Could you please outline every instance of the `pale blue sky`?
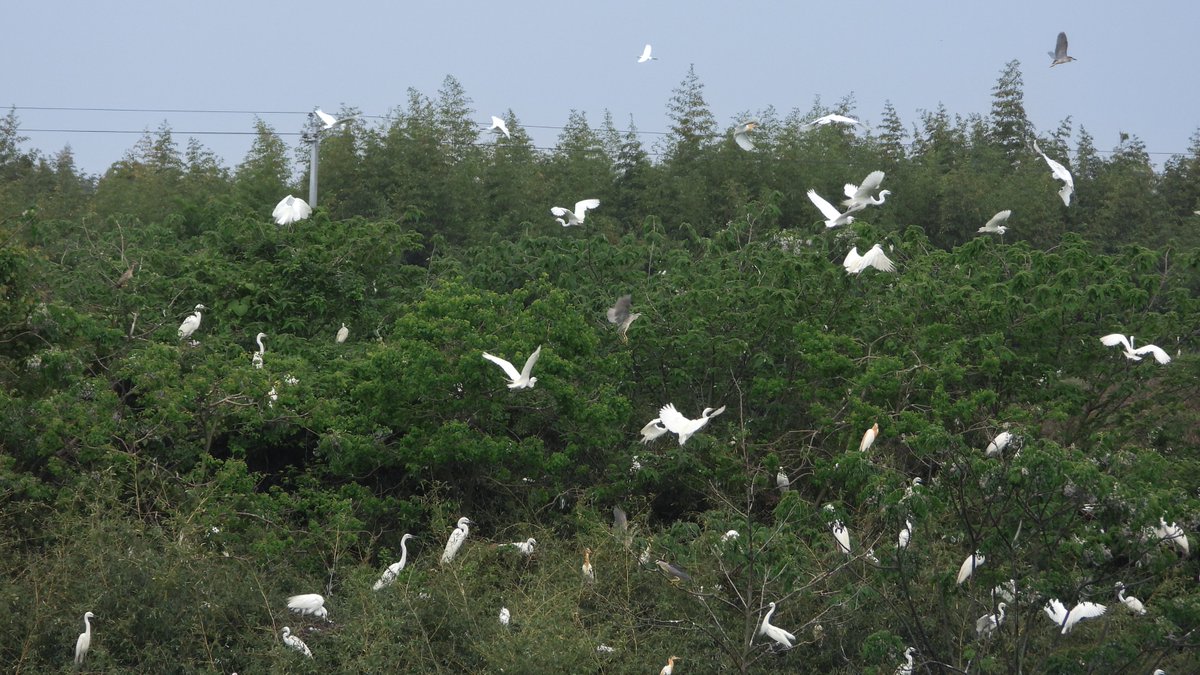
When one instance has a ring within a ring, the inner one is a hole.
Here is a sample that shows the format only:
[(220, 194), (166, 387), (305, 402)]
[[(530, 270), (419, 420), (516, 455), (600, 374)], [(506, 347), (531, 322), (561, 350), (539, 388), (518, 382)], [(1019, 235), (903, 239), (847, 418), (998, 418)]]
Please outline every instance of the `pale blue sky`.
[[(816, 95), (829, 105), (853, 93), (861, 119), (877, 124), (885, 100), (891, 100), (908, 127), (920, 111), (944, 104), (952, 114), (988, 113), (992, 88), (1007, 60), (1021, 60), (1028, 114), (1039, 130), (1050, 131), (1067, 115), (1087, 128), (1102, 151), (1117, 145), (1119, 130), (1138, 134), (1160, 164), (1169, 153), (1184, 152), (1200, 123), (1200, 95), (1194, 70), (1200, 63), (1200, 2), (1031, 1), (779, 2), (628, 1), (572, 2), (566, 0), (504, 3), (347, 1), (339, 3), (210, 0), (205, 2), (43, 0), (14, 3), (5, 10), (6, 65), (0, 106), (281, 111), (336, 110), (344, 103), (376, 116), (404, 104), (409, 86), (433, 96), (447, 74), (457, 77), (472, 100), (479, 123), (511, 107), (524, 125), (561, 126), (576, 108), (597, 125), (607, 107), (622, 128), (631, 113), (641, 131), (664, 131), (667, 101), (693, 62), (717, 121), (728, 126), (741, 110), (810, 108)], [(17, 109), (29, 146), (51, 154), (69, 142), (83, 171), (101, 172), (135, 143), (137, 135), (38, 132), (34, 129), (153, 130), (167, 119), (183, 148), (189, 131), (253, 131), (252, 114), (75, 112)], [(251, 137), (206, 135), (197, 137), (231, 167), (242, 161)], [(1067, 31), (1077, 62), (1050, 69), (1048, 55), (1060, 30)], [(300, 131), (303, 114), (262, 114), (280, 132)], [(647, 41), (661, 59), (644, 65), (634, 61)], [(553, 146), (557, 130), (533, 130), (537, 145)]]

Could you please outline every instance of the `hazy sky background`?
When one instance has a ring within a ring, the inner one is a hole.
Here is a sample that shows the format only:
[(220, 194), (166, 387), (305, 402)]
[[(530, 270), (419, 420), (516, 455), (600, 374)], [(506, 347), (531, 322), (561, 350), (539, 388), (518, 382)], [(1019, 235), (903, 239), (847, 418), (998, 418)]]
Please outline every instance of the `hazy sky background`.
[[(436, 2), (206, 1), (120, 0), (110, 3), (43, 0), (13, 3), (4, 10), (6, 54), (1, 105), (15, 105), (27, 146), (52, 155), (69, 142), (81, 170), (97, 174), (122, 157), (144, 131), (168, 122), (181, 149), (194, 132), (242, 132), (234, 135), (196, 135), (231, 168), (241, 162), (252, 140), (253, 114), (69, 111), (33, 110), (27, 106), (256, 111), (280, 133), (300, 131), (311, 108), (353, 106), (372, 116), (404, 105), (409, 86), (432, 98), (448, 74), (462, 83), (481, 123), (512, 108), (523, 125), (562, 126), (573, 108), (584, 112), (595, 127), (607, 108), (622, 129), (631, 115), (641, 132), (667, 130), (666, 103), (693, 63), (711, 109), (722, 126), (733, 124), (738, 113), (774, 106), (782, 117), (794, 108), (807, 112), (818, 95), (827, 106), (853, 93), (858, 117), (877, 125), (885, 101), (890, 99), (907, 127), (942, 102), (951, 114), (989, 113), (992, 88), (1007, 60), (1021, 60), (1027, 113), (1040, 132), (1050, 132), (1067, 116), (1087, 128), (1102, 151), (1116, 146), (1120, 130), (1140, 136), (1157, 164), (1186, 149), (1199, 124), (1200, 2), (1033, 1), (775, 2), (640, 1)], [(1060, 29), (1067, 32), (1076, 62), (1049, 69), (1049, 52)], [(554, 146), (557, 129), (530, 129), (537, 146)], [(647, 41), (660, 61), (634, 63)], [(138, 133), (61, 133), (38, 129), (133, 131)], [(649, 150), (658, 137), (647, 133), (642, 140)]]

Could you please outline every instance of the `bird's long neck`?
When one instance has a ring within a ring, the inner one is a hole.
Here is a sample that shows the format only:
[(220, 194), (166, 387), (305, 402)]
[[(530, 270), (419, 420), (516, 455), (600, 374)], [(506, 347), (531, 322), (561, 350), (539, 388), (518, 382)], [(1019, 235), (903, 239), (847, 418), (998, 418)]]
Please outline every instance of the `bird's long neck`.
[(90, 617), (84, 615), (85, 627), (85, 634), (90, 636), (91, 630), (90, 621)]
[(769, 624), (771, 617), (776, 609), (776, 606), (771, 606), (768, 611), (764, 618), (764, 625)]
[(259, 354), (265, 354), (265, 347), (262, 338), (258, 337), (256, 341), (259, 347)]
[(403, 568), (406, 562), (407, 554), (406, 543), (406, 539), (402, 538), (401, 544), (402, 552), (402, 556), (400, 562), (400, 567)]

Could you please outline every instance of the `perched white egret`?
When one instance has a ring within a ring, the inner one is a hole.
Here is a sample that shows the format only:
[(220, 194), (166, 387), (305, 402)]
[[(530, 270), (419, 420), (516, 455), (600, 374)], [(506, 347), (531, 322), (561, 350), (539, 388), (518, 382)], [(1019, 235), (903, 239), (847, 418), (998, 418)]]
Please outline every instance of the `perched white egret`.
[(299, 652), (311, 659), (313, 658), (311, 651), (305, 643), (298, 636), (292, 635), (289, 627), (285, 626), (281, 630), (283, 643), (290, 648)]
[(640, 55), (636, 63), (643, 63), (652, 60), (658, 60), (657, 57), (652, 56), (652, 47), (650, 44), (646, 44), (641, 55)]
[(499, 622), (504, 626), (508, 626), (510, 622), (511, 614), (508, 608), (502, 606), (500, 610), (499, 617)]
[(831, 530), (840, 551), (848, 555), (852, 555), (852, 551), (850, 539), (850, 533), (841, 520), (835, 520), (830, 524)]
[(489, 127), (489, 131), (496, 131), (503, 134), (507, 138), (511, 138), (511, 135), (507, 127), (505, 120), (496, 116), (491, 116), (491, 126)]
[(257, 369), (262, 369), (263, 365), (263, 357), (265, 353), (265, 346), (262, 339), (268, 336), (264, 332), (259, 332), (256, 337), (256, 342), (258, 346), (258, 350), (252, 355), (252, 364)]
[(1173, 522), (1168, 525), (1165, 521), (1165, 518), (1160, 518), (1160, 525), (1153, 528), (1160, 541), (1164, 541), (1168, 542), (1177, 548), (1186, 556), (1190, 554), (1190, 547), (1186, 534), (1180, 526)]
[(655, 562), (659, 568), (668, 578), (673, 583), (678, 583), (682, 581), (691, 581), (691, 576), (681, 568), (673, 564), (660, 559)]
[(885, 255), (880, 244), (876, 244), (864, 254), (860, 255), (855, 247), (847, 254), (843, 262), (843, 267), (848, 274), (858, 274), (868, 268), (874, 268), (882, 272), (895, 272), (894, 262)]
[(640, 433), (642, 437), (642, 443), (647, 444), (668, 433), (668, 430), (660, 418), (655, 418), (648, 423), (641, 429)]
[(777, 472), (776, 479), (776, 485), (780, 492), (788, 492), (790, 489), (790, 480), (786, 472), (780, 467)]
[(672, 403), (668, 403), (661, 408), (659, 418), (667, 430), (678, 435), (681, 447), (695, 433), (705, 426), (709, 420), (725, 411), (725, 405), (717, 409), (705, 408), (702, 412), (701, 417), (695, 420), (689, 419), (680, 414)]
[(452, 561), (465, 541), (469, 534), (469, 525), (473, 523), (466, 517), (461, 517), (457, 522), (456, 526), (449, 537), (443, 554), (441, 558), (441, 563), (446, 564)]
[(906, 549), (910, 541), (913, 529), (913, 525), (910, 519), (906, 519), (904, 528), (900, 532), (898, 536), (898, 547), (901, 549)]
[(513, 547), (526, 556), (531, 556), (537, 543), (535, 538), (531, 537), (524, 541), (502, 544), (502, 546), (506, 546)]
[(844, 212), (840, 212), (830, 203), (822, 197), (813, 189), (808, 189), (807, 195), (812, 203), (816, 206), (826, 220), (824, 222), (826, 228), (832, 228), (851, 223), (855, 220), (851, 214), (863, 209), (866, 205), (861, 205), (849, 208)]
[(537, 377), (531, 377), (531, 372), (540, 356), (541, 346), (539, 346), (527, 359), (521, 372), (517, 371), (515, 367), (508, 361), (485, 352), (482, 357), (501, 367), (510, 380), (507, 388), (512, 389), (533, 388), (537, 381)]
[(631, 313), (631, 295), (627, 294), (619, 298), (615, 304), (607, 310), (606, 314), (608, 321), (612, 324), (616, 325), (618, 334), (623, 342), (628, 342), (627, 332), (632, 322), (641, 316), (641, 313)]
[(1009, 445), (1013, 438), (1013, 433), (1004, 431), (994, 437), (989, 443), (985, 450), (985, 456), (990, 458), (1000, 456), (1005, 448)]
[(1135, 349), (1133, 346), (1134, 336), (1126, 336), (1122, 334), (1110, 334), (1099, 338), (1104, 346), (1121, 346), (1124, 350), (1124, 354), (1128, 359), (1136, 361), (1142, 360), (1142, 356), (1147, 353), (1151, 353), (1159, 364), (1168, 364), (1172, 358), (1162, 349), (1155, 345), (1144, 345)]
[(344, 343), (347, 339), (349, 334), (349, 330), (345, 323), (343, 322), (340, 329), (336, 333), (335, 341), (338, 345)]
[(976, 623), (976, 628), (977, 634), (980, 639), (986, 639), (991, 637), (997, 629), (1003, 622), (1005, 615), (1006, 603), (1002, 602), (997, 605), (998, 612), (984, 615), (979, 618)]
[(996, 598), (1000, 598), (1006, 602), (1010, 603), (1014, 602), (1018, 595), (1016, 585), (1015, 579), (1011, 579), (1006, 582), (1003, 582), (993, 588), (991, 594), (994, 602)]
[(673, 673), (674, 665), (677, 660), (683, 660), (678, 657), (673, 655), (669, 657), (667, 664), (660, 670), (660, 675), (672, 675)]
[(1068, 41), (1065, 32), (1060, 32), (1057, 37), (1055, 50), (1048, 53), (1052, 60), (1050, 67), (1071, 62), (1077, 59), (1067, 54), (1068, 48)]
[(878, 423), (874, 423), (873, 426), (865, 431), (860, 442), (859, 452), (866, 452), (873, 444), (879, 432), (879, 427)]
[(559, 206), (555, 206), (550, 209), (551, 214), (556, 217), (556, 221), (564, 227), (580, 225), (585, 221), (587, 211), (598, 207), (600, 203), (599, 199), (592, 198), (578, 201), (575, 205), (573, 211), (567, 209)]
[(287, 599), (287, 606), (290, 611), (295, 612), (301, 615), (310, 615), (328, 620), (328, 608), (324, 606), (325, 600), (322, 595), (313, 593), (314, 594), (302, 594), (291, 596)]
[(185, 319), (178, 328), (178, 335), (180, 340), (189, 338), (201, 325), (201, 310), (207, 309), (203, 304), (197, 304), (194, 308), (194, 312)]
[(1147, 614), (1143, 603), (1137, 598), (1132, 596), (1125, 597), (1125, 587), (1123, 582), (1117, 582), (1116, 587), (1118, 600), (1133, 612), (1139, 615)]
[(590, 583), (595, 583), (595, 574), (593, 566), (591, 562), (591, 548), (584, 548), (584, 559), (581, 568), (581, 572), (585, 580)]
[(913, 656), (917, 649), (910, 647), (905, 650), (904, 655), (906, 663), (898, 666), (895, 672), (895, 675), (913, 675), (914, 671), (914, 660)]
[(407, 555), (406, 543), (408, 539), (413, 538), (412, 534), (407, 533), (403, 535), (400, 543), (402, 551), (400, 560), (388, 566), (382, 574), (378, 581), (373, 585), (373, 590), (377, 591), (393, 583), (400, 572), (406, 567)]
[(909, 500), (914, 494), (915, 488), (923, 486), (923, 479), (920, 477), (914, 477), (912, 480), (910, 485), (906, 486), (904, 495), (901, 501)]
[(844, 184), (844, 193), (848, 199), (843, 201), (842, 205), (850, 208), (882, 205), (885, 201), (887, 196), (892, 193), (888, 190), (883, 190), (878, 192), (877, 196), (873, 196), (879, 188), (885, 176), (884, 172), (876, 170), (870, 173), (859, 186), (850, 183)]
[(771, 602), (768, 604), (769, 610), (763, 618), (759, 630), (759, 634), (767, 637), (775, 641), (784, 649), (791, 649), (796, 638), (794, 634), (775, 626), (770, 623), (770, 619), (776, 609), (776, 602)]
[(272, 387), (267, 393), (268, 403), (269, 408), (273, 408), (275, 403), (278, 399), (278, 395), (277, 390), (278, 383), (274, 383)]
[(1004, 224), (1012, 214), (1012, 210), (1004, 210), (995, 214), (984, 226), (980, 227), (977, 231), (981, 233), (994, 233), (1002, 235), (1006, 232), (1007, 228)]
[(977, 551), (965, 559), (961, 566), (956, 579), (956, 583), (960, 585), (972, 575), (976, 568), (982, 565), (986, 562), (986, 556)]
[(857, 125), (862, 123), (859, 120), (846, 116), (838, 114), (829, 114), (815, 119), (802, 125), (802, 128), (809, 129), (819, 126), (823, 126), (835, 123), (849, 125)]
[(727, 542), (733, 540), (737, 540), (740, 536), (740, 534), (737, 530), (731, 529), (722, 535), (720, 539), (722, 543)]
[(1051, 169), (1053, 177), (1065, 183), (1058, 193), (1065, 206), (1070, 206), (1071, 197), (1073, 193), (1074, 187), (1073, 177), (1070, 173), (1063, 165), (1056, 161), (1051, 159), (1044, 153), (1040, 150), (1035, 139), (1032, 144), (1036, 152), (1041, 155), (1044, 160)]
[(82, 664), (90, 648), (92, 633), (92, 628), (89, 620), (95, 617), (91, 611), (87, 611), (83, 616), (83, 620), (85, 624), (85, 630), (78, 636), (76, 644), (74, 661), (77, 665)]
[(1062, 626), (1061, 635), (1070, 632), (1075, 624), (1082, 620), (1101, 616), (1107, 611), (1106, 606), (1091, 602), (1081, 602), (1068, 611), (1062, 603), (1057, 599), (1052, 598), (1043, 609), (1046, 614), (1055, 625)]
[(747, 151), (754, 151), (755, 147), (748, 135), (760, 124), (756, 121), (747, 121), (734, 129), (733, 137), (738, 146)]
[(272, 216), (276, 223), (281, 226), (286, 226), (305, 219), (311, 215), (312, 209), (306, 201), (290, 194), (282, 199), (273, 210)]

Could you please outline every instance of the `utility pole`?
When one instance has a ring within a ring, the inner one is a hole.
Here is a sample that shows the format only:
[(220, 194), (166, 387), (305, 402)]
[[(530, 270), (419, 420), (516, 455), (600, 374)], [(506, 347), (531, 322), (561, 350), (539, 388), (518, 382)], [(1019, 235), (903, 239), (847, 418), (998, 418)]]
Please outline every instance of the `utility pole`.
[(317, 203), (318, 169), (318, 160), (320, 136), (318, 132), (311, 133), (310, 164), (309, 198), (308, 200), (309, 206), (315, 208)]

